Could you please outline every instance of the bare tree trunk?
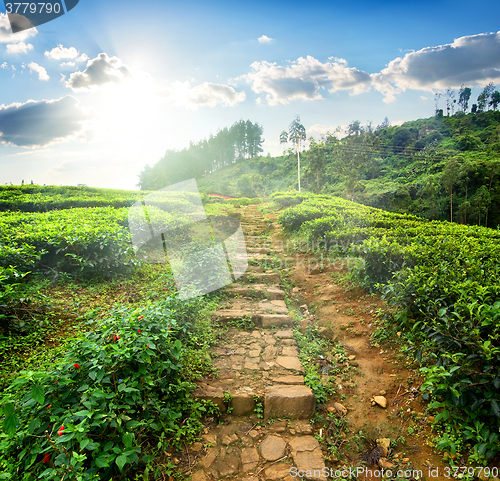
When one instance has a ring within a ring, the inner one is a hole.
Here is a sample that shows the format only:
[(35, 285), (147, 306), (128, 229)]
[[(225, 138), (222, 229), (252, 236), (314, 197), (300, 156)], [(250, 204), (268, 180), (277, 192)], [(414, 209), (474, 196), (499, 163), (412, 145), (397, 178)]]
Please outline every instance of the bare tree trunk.
[(298, 167), (298, 186), (299, 194), (301, 191), (301, 186), (300, 169), (300, 153), (299, 148), (300, 150), (300, 143), (298, 139), (297, 142), (297, 149)]

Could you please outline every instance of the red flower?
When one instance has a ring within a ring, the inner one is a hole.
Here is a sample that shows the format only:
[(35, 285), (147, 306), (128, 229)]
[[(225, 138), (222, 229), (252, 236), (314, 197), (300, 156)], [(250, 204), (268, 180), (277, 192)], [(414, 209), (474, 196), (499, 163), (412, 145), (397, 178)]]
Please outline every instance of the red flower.
[(62, 425), (59, 429), (57, 433), (59, 435), (57, 436), (62, 436), (64, 433), (64, 426)]
[(50, 453), (46, 453), (43, 458), (43, 464), (48, 464), (50, 461), (50, 457), (51, 457)]
[(149, 345), (147, 345), (147, 348), (149, 348)]
[(172, 328), (170, 327), (172, 326), (168, 325), (168, 329)]
[(167, 291), (167, 288), (165, 288), (165, 291)]
[(142, 330), (138, 329), (138, 333), (141, 333), (141, 331)]
[(76, 369), (79, 369), (80, 367), (78, 363), (75, 363), (74, 366)]

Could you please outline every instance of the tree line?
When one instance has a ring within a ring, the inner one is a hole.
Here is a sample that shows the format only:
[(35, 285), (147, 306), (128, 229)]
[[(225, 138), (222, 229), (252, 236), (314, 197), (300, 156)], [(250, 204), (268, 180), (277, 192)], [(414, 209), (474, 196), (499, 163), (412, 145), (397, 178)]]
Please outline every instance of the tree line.
[[(495, 85), (491, 82), (486, 85), (478, 96), (477, 101), (471, 105), (471, 114), (480, 113), (491, 109), (496, 110), (500, 104), (500, 92), (495, 89)], [(469, 109), (469, 103), (472, 92), (471, 88), (462, 85), (458, 92), (458, 99), (456, 98), (455, 91), (450, 88), (446, 89), (444, 93), (447, 115), (454, 115), (455, 106), (457, 103), (463, 113), (467, 113)], [(443, 115), (443, 109), (439, 109), (439, 99), (443, 96), (443, 92), (437, 92), (434, 99), (435, 103), (435, 115)]]
[(139, 185), (142, 190), (155, 190), (192, 178), (199, 178), (242, 160), (258, 156), (263, 150), (261, 146), (264, 140), (262, 137), (263, 129), (258, 123), (253, 123), (249, 120), (241, 120), (236, 122), (229, 128), (225, 127), (216, 134), (197, 142), (190, 142), (189, 147), (179, 150), (168, 150), (162, 158), (153, 166), (146, 166), (139, 176)]

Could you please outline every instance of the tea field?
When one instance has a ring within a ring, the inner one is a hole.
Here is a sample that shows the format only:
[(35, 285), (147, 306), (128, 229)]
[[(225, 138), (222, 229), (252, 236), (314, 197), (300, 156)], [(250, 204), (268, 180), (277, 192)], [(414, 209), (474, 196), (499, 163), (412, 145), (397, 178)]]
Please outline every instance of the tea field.
[(328, 258), (350, 255), (359, 259), (351, 274), (367, 289), (380, 292), (394, 308), (382, 337), (396, 337), (396, 331), (402, 333), (402, 341), (409, 355), (419, 362), (425, 380), (421, 388), (422, 397), (430, 401), (430, 408), (436, 409), (436, 421), (443, 423), (445, 429), (437, 446), (454, 455), (466, 446), (472, 449), (471, 462), (485, 462), (499, 453), (500, 403), (500, 230), (421, 219), (411, 215), (391, 213), (357, 204), (343, 199), (320, 195), (289, 193), (275, 193), (273, 197), (274, 202), (285, 209), (280, 219), (285, 232), (302, 242), (310, 251)]

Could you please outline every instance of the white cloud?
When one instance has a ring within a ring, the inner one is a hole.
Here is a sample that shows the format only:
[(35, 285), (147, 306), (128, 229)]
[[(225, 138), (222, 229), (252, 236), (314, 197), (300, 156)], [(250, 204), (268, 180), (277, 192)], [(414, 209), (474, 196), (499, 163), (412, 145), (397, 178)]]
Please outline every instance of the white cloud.
[(39, 80), (46, 81), (48, 81), (50, 78), (45, 68), (41, 66), (34, 62), (32, 62), (26, 66), (30, 67), (29, 68), (31, 72), (35, 72), (38, 74)]
[(395, 95), (408, 89), (432, 91), (433, 89), (458, 88), (463, 84), (471, 86), (482, 86), (491, 81), (495, 83), (500, 82), (500, 31), (496, 33), (487, 33), (456, 38), (453, 43), (432, 47), (428, 47), (406, 54), (403, 58), (399, 57), (391, 61), (380, 73), (372, 74), (373, 86), (387, 97), (383, 100), (387, 102), (395, 100)]
[(81, 91), (97, 89), (107, 84), (116, 83), (120, 83), (127, 78), (131, 76), (131, 72), (122, 62), (118, 57), (109, 57), (106, 53), (102, 53), (88, 62), (86, 68), (83, 72), (75, 72), (70, 75), (69, 79), (66, 83), (66, 86), (74, 91)]
[(330, 134), (335, 135), (335, 136), (339, 135), (338, 128), (342, 131), (344, 130), (344, 126), (341, 127), (337, 126), (329, 126), (322, 124), (315, 124), (307, 129), (306, 128), (307, 136), (308, 137), (312, 136), (316, 138), (320, 138), (325, 135)]
[(76, 66), (76, 63), (74, 62), (64, 62), (59, 65), (62, 67), (72, 67)]
[(58, 46), (54, 48), (50, 51), (45, 51), (44, 55), (50, 58), (55, 60), (68, 59), (75, 59), (79, 54), (78, 50), (74, 47), (66, 48), (61, 45), (63, 44), (58, 44)]
[(73, 138), (82, 132), (84, 122), (90, 118), (79, 106), (78, 100), (71, 96), (55, 100), (29, 101), (23, 104), (17, 103), (6, 106), (0, 104), (0, 142), (5, 144), (30, 148), (47, 145), (56, 142)]
[(21, 42), (17, 43), (7, 44), (6, 49), (8, 54), (18, 54), (29, 53), (27, 52), (33, 50), (33, 45), (31, 44), (27, 44), (23, 42)]
[(6, 13), (0, 13), (0, 43), (8, 43), (8, 44), (24, 42), (27, 39), (36, 35), (39, 32), (34, 28), (30, 28), (26, 30), (21, 31), (15, 34), (12, 33), (12, 29), (10, 24), (9, 19)]
[(232, 106), (245, 100), (246, 96), (245, 92), (237, 92), (233, 87), (228, 85), (205, 82), (191, 88), (190, 81), (184, 82), (174, 82), (172, 87), (159, 94), (168, 97), (174, 101), (178, 105), (182, 105), (192, 110), (196, 110), (201, 107), (214, 107), (218, 105), (228, 106)]
[(422, 90), (431, 92), (437, 89), (458, 88), (463, 84), (473, 87), (483, 86), (489, 82), (500, 83), (500, 31), (496, 33), (486, 33), (462, 37), (449, 44), (423, 48), (417, 51), (403, 50), (407, 54), (392, 60), (379, 72), (370, 74), (354, 67), (349, 67), (346, 60), (332, 57), (325, 63), (311, 56), (301, 57), (284, 65), (264, 61), (252, 63), (250, 73), (237, 78), (250, 84), (253, 91), (262, 96), (257, 99), (258, 104), (265, 99), (270, 105), (285, 104), (293, 100), (313, 100), (322, 99), (326, 90), (331, 93), (347, 89), (352, 96), (374, 88), (384, 95), (384, 102), (388, 103), (394, 101), (397, 95), (407, 90)]
[(7, 62), (3, 62), (0, 66), (0, 68), (5, 69), (9, 68), (8, 67), (8, 66)]
[(89, 59), (88, 55), (84, 53), (74, 60), (77, 62), (81, 62), (88, 61)]
[(265, 35), (262, 35), (262, 36), (258, 38), (259, 43), (271, 43), (274, 39), (269, 37)]
[(420, 95), (420, 99), (425, 101), (428, 100), (428, 97), (422, 95), (421, 97)]
[(327, 88), (331, 93), (340, 90), (351, 90), (354, 95), (370, 89), (370, 75), (355, 68), (348, 67), (347, 62), (343, 59), (332, 58), (324, 64), (310, 55), (305, 58), (301, 57), (285, 66), (281, 66), (265, 61), (252, 63), (252, 72), (238, 78), (246, 80), (250, 84), (253, 91), (258, 94), (265, 94), (267, 102), (271, 105), (285, 104), (294, 99), (315, 100), (323, 98), (320, 91)]

